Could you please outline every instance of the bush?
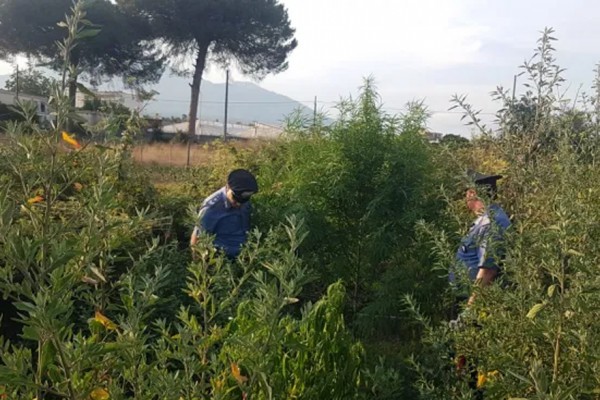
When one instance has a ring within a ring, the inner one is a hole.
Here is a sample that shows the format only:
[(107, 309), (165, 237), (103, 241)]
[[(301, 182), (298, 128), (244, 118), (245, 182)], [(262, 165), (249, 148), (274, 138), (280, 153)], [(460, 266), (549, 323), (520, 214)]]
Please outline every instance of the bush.
[(21, 121), (23, 120), (22, 116), (21, 116), (9, 106), (5, 104), (1, 103), (0, 104), (0, 121)]
[(350, 308), (354, 315), (373, 300), (373, 292), (383, 274), (404, 270), (402, 263), (409, 262), (411, 255), (400, 250), (409, 247), (414, 237), (415, 222), (422, 218), (431, 218), (437, 214), (435, 187), (439, 183), (434, 173), (434, 151), (420, 134), (425, 114), (421, 108), (413, 107), (407, 115), (398, 120), (381, 112), (373, 83), (368, 79), (358, 100), (342, 103), (340, 120), (330, 128), (316, 127), (287, 129), (294, 132), (288, 140), (277, 146), (277, 156), (259, 166), (261, 191), (257, 197), (256, 205), (259, 225), (268, 226), (290, 214), (299, 215), (305, 220), (310, 233), (300, 253), (318, 267), (321, 288), (314, 288), (319, 294), (325, 285), (341, 278), (349, 288)]

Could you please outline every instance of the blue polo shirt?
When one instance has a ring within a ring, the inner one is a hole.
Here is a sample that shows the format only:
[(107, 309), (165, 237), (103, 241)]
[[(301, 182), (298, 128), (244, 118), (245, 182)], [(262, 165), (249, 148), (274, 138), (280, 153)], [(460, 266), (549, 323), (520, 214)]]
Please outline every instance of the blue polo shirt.
[(245, 203), (237, 208), (231, 205), (226, 196), (226, 188), (223, 187), (205, 199), (199, 211), (198, 218), (198, 222), (195, 229), (197, 234), (201, 232), (206, 232), (215, 236), (214, 243), (215, 247), (223, 250), (228, 257), (235, 257), (239, 255), (242, 246), (246, 241), (248, 232), (250, 228), (250, 221), (251, 207), (250, 202)]
[[(470, 280), (475, 282), (479, 268), (499, 269), (498, 260), (504, 253), (503, 244), (505, 231), (511, 224), (508, 216), (498, 204), (493, 204), (486, 208), (485, 212), (475, 220), (468, 232), (462, 239), (456, 254), (456, 258), (460, 267), (464, 267)], [(453, 283), (456, 279), (454, 271), (450, 271), (449, 280)]]

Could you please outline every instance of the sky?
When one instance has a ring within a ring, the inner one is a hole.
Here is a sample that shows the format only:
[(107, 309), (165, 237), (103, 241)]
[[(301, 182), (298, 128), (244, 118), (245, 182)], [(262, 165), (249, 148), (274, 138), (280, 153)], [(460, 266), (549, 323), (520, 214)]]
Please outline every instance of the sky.
[[(453, 0), (280, 0), (287, 8), (299, 45), (290, 56), (288, 70), (269, 76), (259, 83), (264, 88), (286, 95), (311, 107), (316, 95), (320, 110), (335, 116), (334, 106), (340, 99), (356, 94), (365, 76), (373, 76), (385, 110), (392, 114), (401, 113), (408, 101), (423, 100), (432, 114), (429, 124), (431, 130), (468, 136), (472, 133), (460, 120), (461, 114), (448, 111), (452, 94), (466, 94), (474, 107), (482, 110), (485, 119), (493, 119), (492, 115), (500, 106), (491, 100), (490, 92), (500, 85), (511, 89), (514, 75), (520, 72), (519, 66), (532, 55), (541, 31), (546, 27), (554, 27), (558, 64), (567, 69), (564, 75), (570, 85), (564, 88), (573, 96), (579, 87), (590, 92), (595, 66), (600, 60), (600, 25), (596, 22), (600, 11), (600, 1), (594, 0)], [(213, 66), (204, 77), (215, 82), (224, 81), (224, 73)], [(9, 73), (10, 66), (1, 64), (0, 74)], [(522, 91), (525, 77), (519, 77), (518, 91)], [(234, 71), (233, 80), (248, 80)]]

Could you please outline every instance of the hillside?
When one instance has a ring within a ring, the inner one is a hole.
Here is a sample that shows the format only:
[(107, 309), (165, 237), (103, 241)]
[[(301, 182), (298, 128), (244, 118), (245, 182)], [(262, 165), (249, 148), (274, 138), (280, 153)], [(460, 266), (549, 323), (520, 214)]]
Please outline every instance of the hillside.
[[(269, 124), (280, 124), (287, 116), (299, 108), (308, 115), (312, 115), (312, 110), (300, 103), (284, 95), (269, 91), (251, 82), (231, 82), (229, 89), (229, 121), (247, 123), (256, 121)], [(164, 117), (188, 115), (190, 96), (189, 79), (165, 74), (159, 83), (151, 88), (159, 93), (154, 100), (147, 107), (144, 113), (153, 115), (158, 114)], [(201, 107), (199, 117), (204, 120), (223, 120), (224, 111), (225, 83), (213, 83), (204, 79), (201, 88)], [(121, 85), (117, 83), (110, 83), (101, 86), (99, 90), (121, 90)], [(0, 87), (4, 87), (4, 83), (9, 76), (0, 75)]]

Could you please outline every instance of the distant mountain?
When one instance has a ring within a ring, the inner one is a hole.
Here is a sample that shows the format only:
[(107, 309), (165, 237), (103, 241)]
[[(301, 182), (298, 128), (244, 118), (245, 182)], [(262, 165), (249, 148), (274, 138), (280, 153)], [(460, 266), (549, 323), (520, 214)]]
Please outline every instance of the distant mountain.
[[(304, 115), (312, 116), (312, 110), (300, 103), (288, 97), (262, 88), (258, 85), (250, 82), (230, 82), (229, 89), (229, 97), (228, 120), (232, 123), (240, 122), (244, 123), (259, 122), (269, 124), (281, 124), (285, 117), (297, 110), (301, 110)], [(152, 116), (156, 114), (165, 117), (181, 116), (189, 114), (190, 88), (190, 79), (165, 74), (159, 83), (151, 88), (159, 93), (143, 112)], [(216, 84), (204, 79), (201, 86), (201, 105), (199, 118), (203, 120), (216, 120), (223, 121), (224, 115), (225, 83)], [(99, 90), (122, 90), (122, 86), (116, 82), (100, 86)], [(0, 76), (0, 87), (4, 88), (4, 83), (9, 76)]]
[[(229, 97), (228, 118), (230, 122), (240, 122), (247, 123), (256, 121), (264, 123), (275, 124), (281, 123), (285, 117), (298, 109), (310, 116), (313, 110), (292, 99), (283, 95), (266, 90), (251, 82), (230, 82), (229, 89)], [(189, 79), (177, 77), (165, 76), (153, 89), (159, 92), (155, 101), (149, 104), (146, 111), (151, 114), (157, 113), (163, 116), (180, 116), (189, 112), (190, 90)], [(199, 118), (205, 120), (224, 120), (225, 83), (217, 84), (204, 80), (201, 86), (201, 104)]]

